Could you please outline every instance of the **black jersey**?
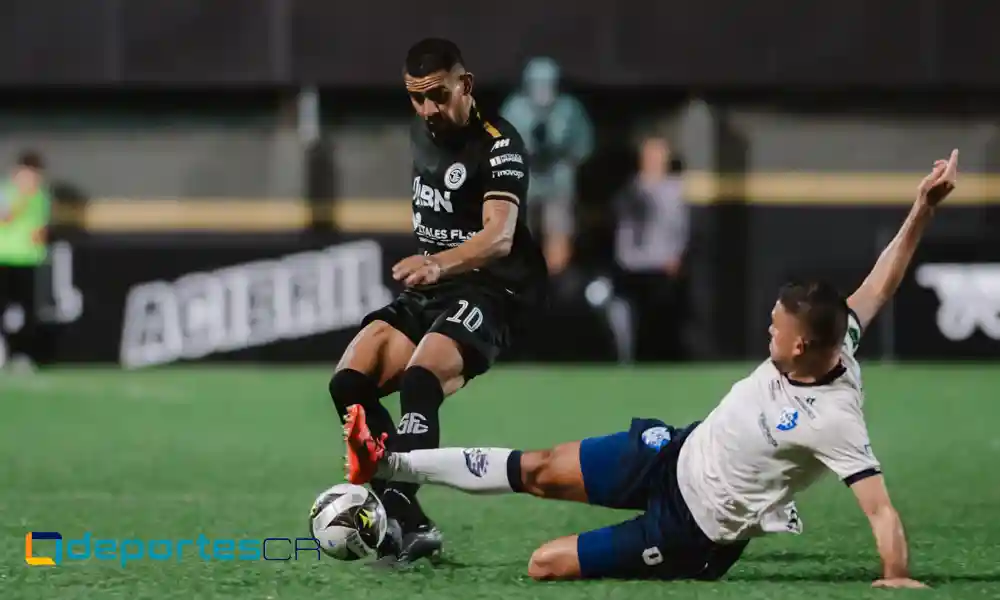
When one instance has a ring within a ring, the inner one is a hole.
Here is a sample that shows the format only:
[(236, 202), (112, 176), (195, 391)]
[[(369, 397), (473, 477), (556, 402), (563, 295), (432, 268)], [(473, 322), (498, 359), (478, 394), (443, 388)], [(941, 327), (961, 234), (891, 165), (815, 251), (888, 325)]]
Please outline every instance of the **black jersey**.
[(547, 274), (544, 258), (527, 225), (529, 165), (522, 139), (513, 126), (503, 119), (484, 119), (474, 106), (469, 124), (446, 144), (435, 140), (421, 119), (417, 118), (411, 129), (411, 147), (413, 155), (413, 229), (421, 253), (434, 254), (463, 243), (483, 228), (483, 204), (487, 199), (511, 202), (519, 206), (517, 224), (510, 253), (479, 269), (442, 280), (442, 285), (454, 281), (489, 287), (513, 296), (527, 295), (539, 289)]

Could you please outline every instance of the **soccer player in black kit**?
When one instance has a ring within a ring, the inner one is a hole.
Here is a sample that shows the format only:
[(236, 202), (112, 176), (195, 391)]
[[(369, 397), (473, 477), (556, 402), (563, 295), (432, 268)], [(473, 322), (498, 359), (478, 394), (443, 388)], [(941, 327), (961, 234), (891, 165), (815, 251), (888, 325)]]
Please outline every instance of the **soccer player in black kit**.
[[(472, 95), (473, 80), (455, 43), (440, 39), (424, 39), (408, 50), (403, 77), (416, 115), (410, 132), (413, 157), (413, 227), (419, 252), (395, 264), (391, 275), (406, 288), (391, 304), (368, 315), (340, 361), (328, 388), (347, 433), (366, 424), (376, 436), (388, 436), (387, 445), (396, 452), (440, 447), (439, 409), (444, 399), (490, 368), (500, 352), (510, 345), (513, 326), (539, 301), (545, 287), (546, 269), (543, 256), (525, 222), (529, 167), (521, 138), (511, 124), (499, 118), (484, 118)], [(440, 531), (424, 513), (416, 499), (417, 485), (373, 480), (373, 489), (381, 497), (390, 520), (386, 540), (378, 551), (382, 563), (405, 564), (438, 554), (443, 542)], [(398, 389), (402, 416), (397, 427), (379, 399)], [(372, 478), (349, 459), (347, 480)]]

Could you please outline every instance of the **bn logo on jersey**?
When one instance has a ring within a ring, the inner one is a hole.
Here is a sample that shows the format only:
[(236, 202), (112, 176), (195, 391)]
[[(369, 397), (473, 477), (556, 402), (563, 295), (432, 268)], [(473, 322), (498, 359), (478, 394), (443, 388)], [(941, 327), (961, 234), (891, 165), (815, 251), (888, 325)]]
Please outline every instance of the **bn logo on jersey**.
[[(432, 208), (435, 212), (439, 212), (443, 210), (448, 213), (453, 213), (453, 207), (450, 198), (450, 191), (445, 191), (442, 195), (441, 191), (422, 183), (421, 177), (417, 176), (413, 182), (413, 194), (412, 198), (415, 206), (420, 207)], [(464, 174), (462, 178), (464, 182)]]

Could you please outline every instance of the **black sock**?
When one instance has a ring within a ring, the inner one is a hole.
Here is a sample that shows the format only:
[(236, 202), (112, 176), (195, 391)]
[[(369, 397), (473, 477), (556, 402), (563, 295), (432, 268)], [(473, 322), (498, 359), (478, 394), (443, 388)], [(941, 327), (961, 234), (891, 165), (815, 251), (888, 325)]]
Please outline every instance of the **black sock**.
[(419, 487), (417, 484), (398, 482), (382, 482), (382, 492), (376, 491), (376, 495), (381, 499), (388, 517), (396, 519), (399, 523), (404, 533), (412, 531), (418, 527), (429, 524), (430, 520), (424, 512), (416, 496)]
[(348, 407), (355, 404), (360, 404), (365, 410), (367, 423), (374, 436), (378, 437), (383, 433), (393, 434), (394, 430), (393, 420), (389, 412), (380, 402), (381, 393), (376, 381), (363, 373), (350, 369), (342, 369), (334, 374), (329, 384), (329, 392), (342, 423), (345, 422)]
[[(440, 444), (439, 409), (444, 399), (444, 392), (436, 375), (422, 367), (410, 367), (403, 373), (400, 389), (400, 407), (402, 416), (391, 447), (392, 452), (405, 452), (413, 450), (437, 448)], [(405, 532), (430, 522), (415, 498), (419, 484), (390, 482), (383, 494), (383, 500), (388, 515), (399, 520)]]

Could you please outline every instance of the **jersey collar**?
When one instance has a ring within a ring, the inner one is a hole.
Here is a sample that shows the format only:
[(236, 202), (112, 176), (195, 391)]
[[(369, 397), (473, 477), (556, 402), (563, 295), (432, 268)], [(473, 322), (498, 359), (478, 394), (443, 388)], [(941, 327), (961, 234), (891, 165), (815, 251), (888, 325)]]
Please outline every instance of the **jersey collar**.
[(798, 387), (814, 387), (823, 386), (831, 384), (844, 374), (846, 372), (846, 368), (841, 361), (833, 369), (823, 376), (817, 379), (813, 382), (803, 382), (795, 380), (785, 375), (786, 380), (792, 385)]

